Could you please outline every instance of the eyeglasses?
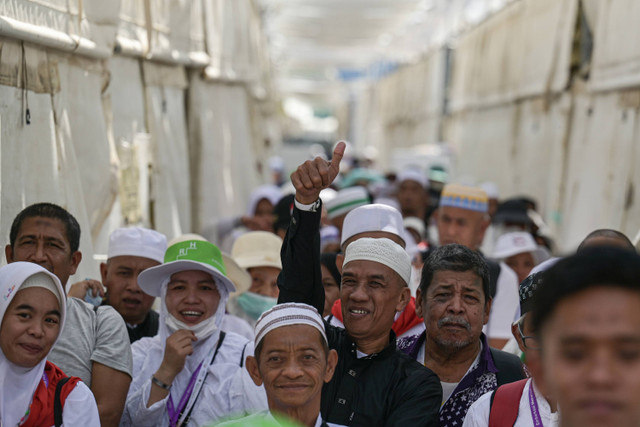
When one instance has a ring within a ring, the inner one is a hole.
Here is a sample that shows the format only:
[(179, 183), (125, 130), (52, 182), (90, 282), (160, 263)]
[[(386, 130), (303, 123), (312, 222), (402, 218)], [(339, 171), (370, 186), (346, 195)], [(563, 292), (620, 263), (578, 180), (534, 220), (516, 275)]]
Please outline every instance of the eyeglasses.
[(519, 334), (523, 342), (525, 348), (533, 350), (540, 350), (541, 348), (538, 341), (537, 337), (533, 336), (525, 336), (522, 330), (523, 325), (524, 321), (524, 317), (521, 320), (517, 322), (517, 326)]

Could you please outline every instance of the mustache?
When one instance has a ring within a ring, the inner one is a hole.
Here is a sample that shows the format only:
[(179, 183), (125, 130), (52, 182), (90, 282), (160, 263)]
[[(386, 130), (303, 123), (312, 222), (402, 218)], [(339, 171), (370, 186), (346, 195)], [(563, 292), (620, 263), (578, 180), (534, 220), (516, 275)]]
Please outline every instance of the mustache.
[(440, 319), (437, 324), (439, 328), (443, 327), (446, 324), (454, 324), (458, 326), (464, 327), (467, 331), (471, 331), (471, 326), (468, 321), (466, 321), (463, 317), (455, 316), (447, 316)]

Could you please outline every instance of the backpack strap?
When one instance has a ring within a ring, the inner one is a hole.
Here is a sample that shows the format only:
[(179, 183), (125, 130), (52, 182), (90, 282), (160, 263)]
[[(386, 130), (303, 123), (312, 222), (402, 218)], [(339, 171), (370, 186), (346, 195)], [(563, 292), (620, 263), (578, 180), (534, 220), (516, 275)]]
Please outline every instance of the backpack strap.
[(57, 383), (54, 398), (54, 419), (55, 427), (61, 427), (63, 420), (62, 412), (63, 414), (63, 408), (61, 402), (61, 394), (63, 386), (70, 380), (70, 377), (63, 378)]
[(498, 370), (497, 379), (498, 386), (520, 380), (526, 378), (520, 359), (514, 355), (494, 348), (490, 348), (491, 355)]
[(489, 427), (510, 427), (514, 425), (518, 417), (519, 405), (527, 379), (523, 379), (518, 381), (506, 384), (499, 387), (492, 393), (490, 406)]

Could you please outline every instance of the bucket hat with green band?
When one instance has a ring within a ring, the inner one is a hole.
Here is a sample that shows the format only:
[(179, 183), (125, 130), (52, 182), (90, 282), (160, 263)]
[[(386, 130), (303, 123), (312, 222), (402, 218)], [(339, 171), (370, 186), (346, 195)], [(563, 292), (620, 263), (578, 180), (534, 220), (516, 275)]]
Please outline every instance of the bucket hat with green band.
[(198, 240), (187, 240), (170, 245), (167, 249), (164, 259), (164, 264), (146, 269), (138, 277), (138, 284), (144, 292), (152, 296), (160, 297), (162, 286), (174, 273), (191, 270), (197, 270), (206, 272), (212, 275), (218, 287), (228, 293), (235, 292), (235, 287), (233, 283), (226, 275), (226, 270), (220, 250), (214, 245), (206, 241)]

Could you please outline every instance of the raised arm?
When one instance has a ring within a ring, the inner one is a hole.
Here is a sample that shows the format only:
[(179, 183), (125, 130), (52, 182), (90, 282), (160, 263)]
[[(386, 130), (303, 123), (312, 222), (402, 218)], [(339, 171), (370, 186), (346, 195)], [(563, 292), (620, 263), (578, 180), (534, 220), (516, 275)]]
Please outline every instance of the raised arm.
[(312, 305), (321, 313), (324, 307), (324, 290), (321, 279), (320, 256), (320, 241), (319, 232), (321, 213), (320, 192), (331, 184), (338, 174), (340, 162), (344, 154), (345, 146), (344, 142), (339, 142), (334, 150), (331, 162), (318, 157), (311, 161), (307, 161), (300, 165), (290, 177), (296, 190), (295, 198), (296, 202), (289, 227), (282, 246), (281, 255), (283, 268), (278, 278), (278, 286), (280, 290), (278, 302), (300, 302)]

